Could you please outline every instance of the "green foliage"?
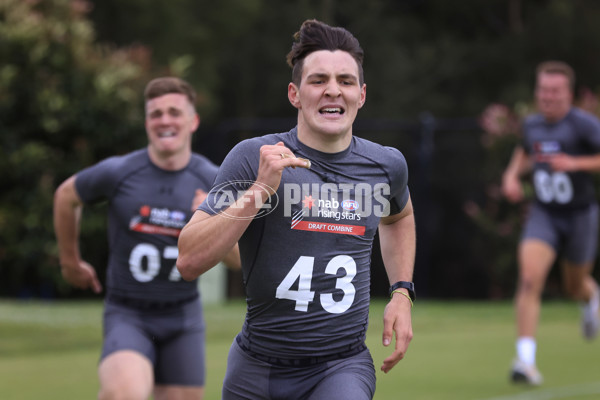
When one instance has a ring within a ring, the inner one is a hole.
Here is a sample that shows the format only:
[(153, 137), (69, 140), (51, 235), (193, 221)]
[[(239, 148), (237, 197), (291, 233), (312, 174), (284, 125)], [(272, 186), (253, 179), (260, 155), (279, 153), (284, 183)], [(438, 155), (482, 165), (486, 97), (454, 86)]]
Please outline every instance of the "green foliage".
[(101, 47), (95, 43), (93, 27), (86, 18), (87, 2), (65, 0), (37, 1), (3, 0), (0, 4), (0, 79), (0, 153), (4, 154), (0, 162), (0, 295), (49, 295), (59, 281), (52, 221), (53, 192), (60, 182), (78, 170), (108, 155), (132, 149), (144, 143), (140, 109), (142, 88), (148, 76), (147, 53), (143, 48), (134, 48), (127, 51)]
[[(161, 65), (168, 65), (170, 72), (186, 79), (195, 87), (199, 94), (199, 109), (203, 118), (210, 119), (221, 104), (215, 93), (222, 85), (237, 86), (220, 69), (223, 55), (237, 48), (241, 41), (253, 38), (254, 32), (252, 27), (258, 15), (265, 12), (264, 0), (223, 0), (219, 1), (207, 0), (127, 0), (96, 2), (90, 16), (95, 23), (101, 40), (121, 46), (128, 46), (135, 42), (152, 49), (153, 58)], [(239, 56), (235, 63), (247, 66), (252, 64)], [(256, 62), (258, 58), (252, 57), (251, 61)]]
[[(515, 206), (505, 200), (501, 192), (501, 176), (520, 138), (520, 121), (525, 115), (518, 115), (510, 108), (501, 104), (492, 104), (483, 111), (480, 119), (483, 130), (481, 142), (486, 154), (481, 166), (481, 176), (482, 192), (477, 200), (471, 199), (464, 204), (464, 211), (476, 225), (480, 234), (472, 239), (472, 257), (478, 261), (489, 277), (490, 283), (490, 296), (498, 298), (509, 297), (514, 289), (516, 278), (516, 248), (523, 221), (523, 215), (526, 211), (525, 202)], [(526, 192), (530, 192), (529, 188), (525, 187)]]

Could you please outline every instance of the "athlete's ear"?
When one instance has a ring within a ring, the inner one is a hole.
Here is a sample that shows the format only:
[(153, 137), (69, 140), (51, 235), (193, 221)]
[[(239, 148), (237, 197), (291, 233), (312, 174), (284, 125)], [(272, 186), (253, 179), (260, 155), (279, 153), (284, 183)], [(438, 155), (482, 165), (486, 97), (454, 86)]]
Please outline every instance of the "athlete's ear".
[(301, 107), (299, 92), (299, 88), (292, 82), (291, 81), (288, 85), (288, 98), (291, 104), (296, 108), (300, 109)]
[(200, 124), (201, 118), (200, 120), (200, 116), (196, 113), (194, 117), (194, 121), (192, 127), (192, 133), (196, 131), (198, 128)]
[(363, 84), (361, 88), (361, 93), (359, 103), (359, 109), (362, 108), (362, 107), (366, 101), (366, 84)]

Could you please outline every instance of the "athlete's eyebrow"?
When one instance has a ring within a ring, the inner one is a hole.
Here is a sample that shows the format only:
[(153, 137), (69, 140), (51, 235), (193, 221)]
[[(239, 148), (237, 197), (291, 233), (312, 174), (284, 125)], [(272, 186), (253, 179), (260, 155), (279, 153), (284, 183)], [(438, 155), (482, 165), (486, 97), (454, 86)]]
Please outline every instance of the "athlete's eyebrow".
[(156, 117), (162, 115), (162, 113), (163, 113), (161, 109), (155, 109), (150, 111), (149, 110), (148, 115), (151, 116)]
[(167, 111), (168, 112), (172, 114), (181, 114), (183, 113), (183, 109), (176, 107), (169, 107)]
[(168, 109), (164, 110), (160, 108), (155, 109), (149, 112), (148, 115), (153, 117), (157, 117), (162, 115), (164, 113), (168, 113), (172, 115), (179, 115), (183, 113), (183, 110), (177, 107), (169, 107)]
[[(342, 74), (336, 75), (337, 80), (338, 79), (345, 80), (350, 80), (354, 82), (358, 81), (358, 78), (354, 75), (350, 73), (344, 73)], [(314, 73), (309, 75), (308, 75), (306, 79), (308, 80), (313, 79), (325, 79), (329, 78), (330, 74), (326, 73)]]
[(318, 79), (316, 78), (323, 79), (328, 78), (329, 76), (328, 74), (324, 73), (315, 73), (308, 75), (306, 79), (308, 80), (313, 79)]
[(354, 82), (358, 81), (358, 79), (355, 75), (351, 74), (347, 73), (349, 74), (342, 74), (338, 75), (338, 79), (346, 80), (350, 80)]

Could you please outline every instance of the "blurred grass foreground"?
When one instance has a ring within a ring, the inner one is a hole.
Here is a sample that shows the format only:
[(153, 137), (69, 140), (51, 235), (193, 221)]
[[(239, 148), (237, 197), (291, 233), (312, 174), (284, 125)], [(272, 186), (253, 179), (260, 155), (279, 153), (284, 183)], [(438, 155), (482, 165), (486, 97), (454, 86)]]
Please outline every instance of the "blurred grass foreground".
[[(514, 330), (512, 306), (511, 302), (445, 302), (423, 301), (415, 304), (413, 315), (414, 338), (405, 359), (388, 374), (377, 372), (376, 400), (403, 398), (414, 400), (460, 399), (487, 400), (570, 399), (583, 400), (600, 399), (600, 341), (586, 342), (581, 338), (579, 330), (579, 311), (575, 303), (557, 301), (545, 303), (542, 310), (538, 344), (538, 363), (546, 381), (539, 389), (511, 385), (507, 378), (514, 351)], [(2, 300), (0, 304), (0, 396), (1, 400), (58, 399), (95, 399), (98, 388), (96, 369), (101, 343), (101, 327), (102, 305), (100, 301), (39, 302), (35, 301), (20, 302)], [(206, 400), (219, 399), (229, 346), (243, 321), (245, 306), (241, 300), (209, 305), (204, 308), (207, 327), (207, 375)], [(377, 369), (391, 351), (381, 345), (383, 301), (377, 300), (372, 303), (368, 341)]]

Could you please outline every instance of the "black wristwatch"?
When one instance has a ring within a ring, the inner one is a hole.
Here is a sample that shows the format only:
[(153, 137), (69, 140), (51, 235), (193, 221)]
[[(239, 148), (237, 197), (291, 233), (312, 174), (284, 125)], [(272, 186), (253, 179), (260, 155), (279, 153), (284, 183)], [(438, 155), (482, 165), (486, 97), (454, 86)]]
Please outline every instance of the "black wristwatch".
[(403, 288), (407, 290), (411, 300), (415, 302), (416, 296), (413, 282), (401, 281), (399, 281), (390, 286), (389, 291), (389, 296), (392, 296), (392, 294), (395, 290)]

